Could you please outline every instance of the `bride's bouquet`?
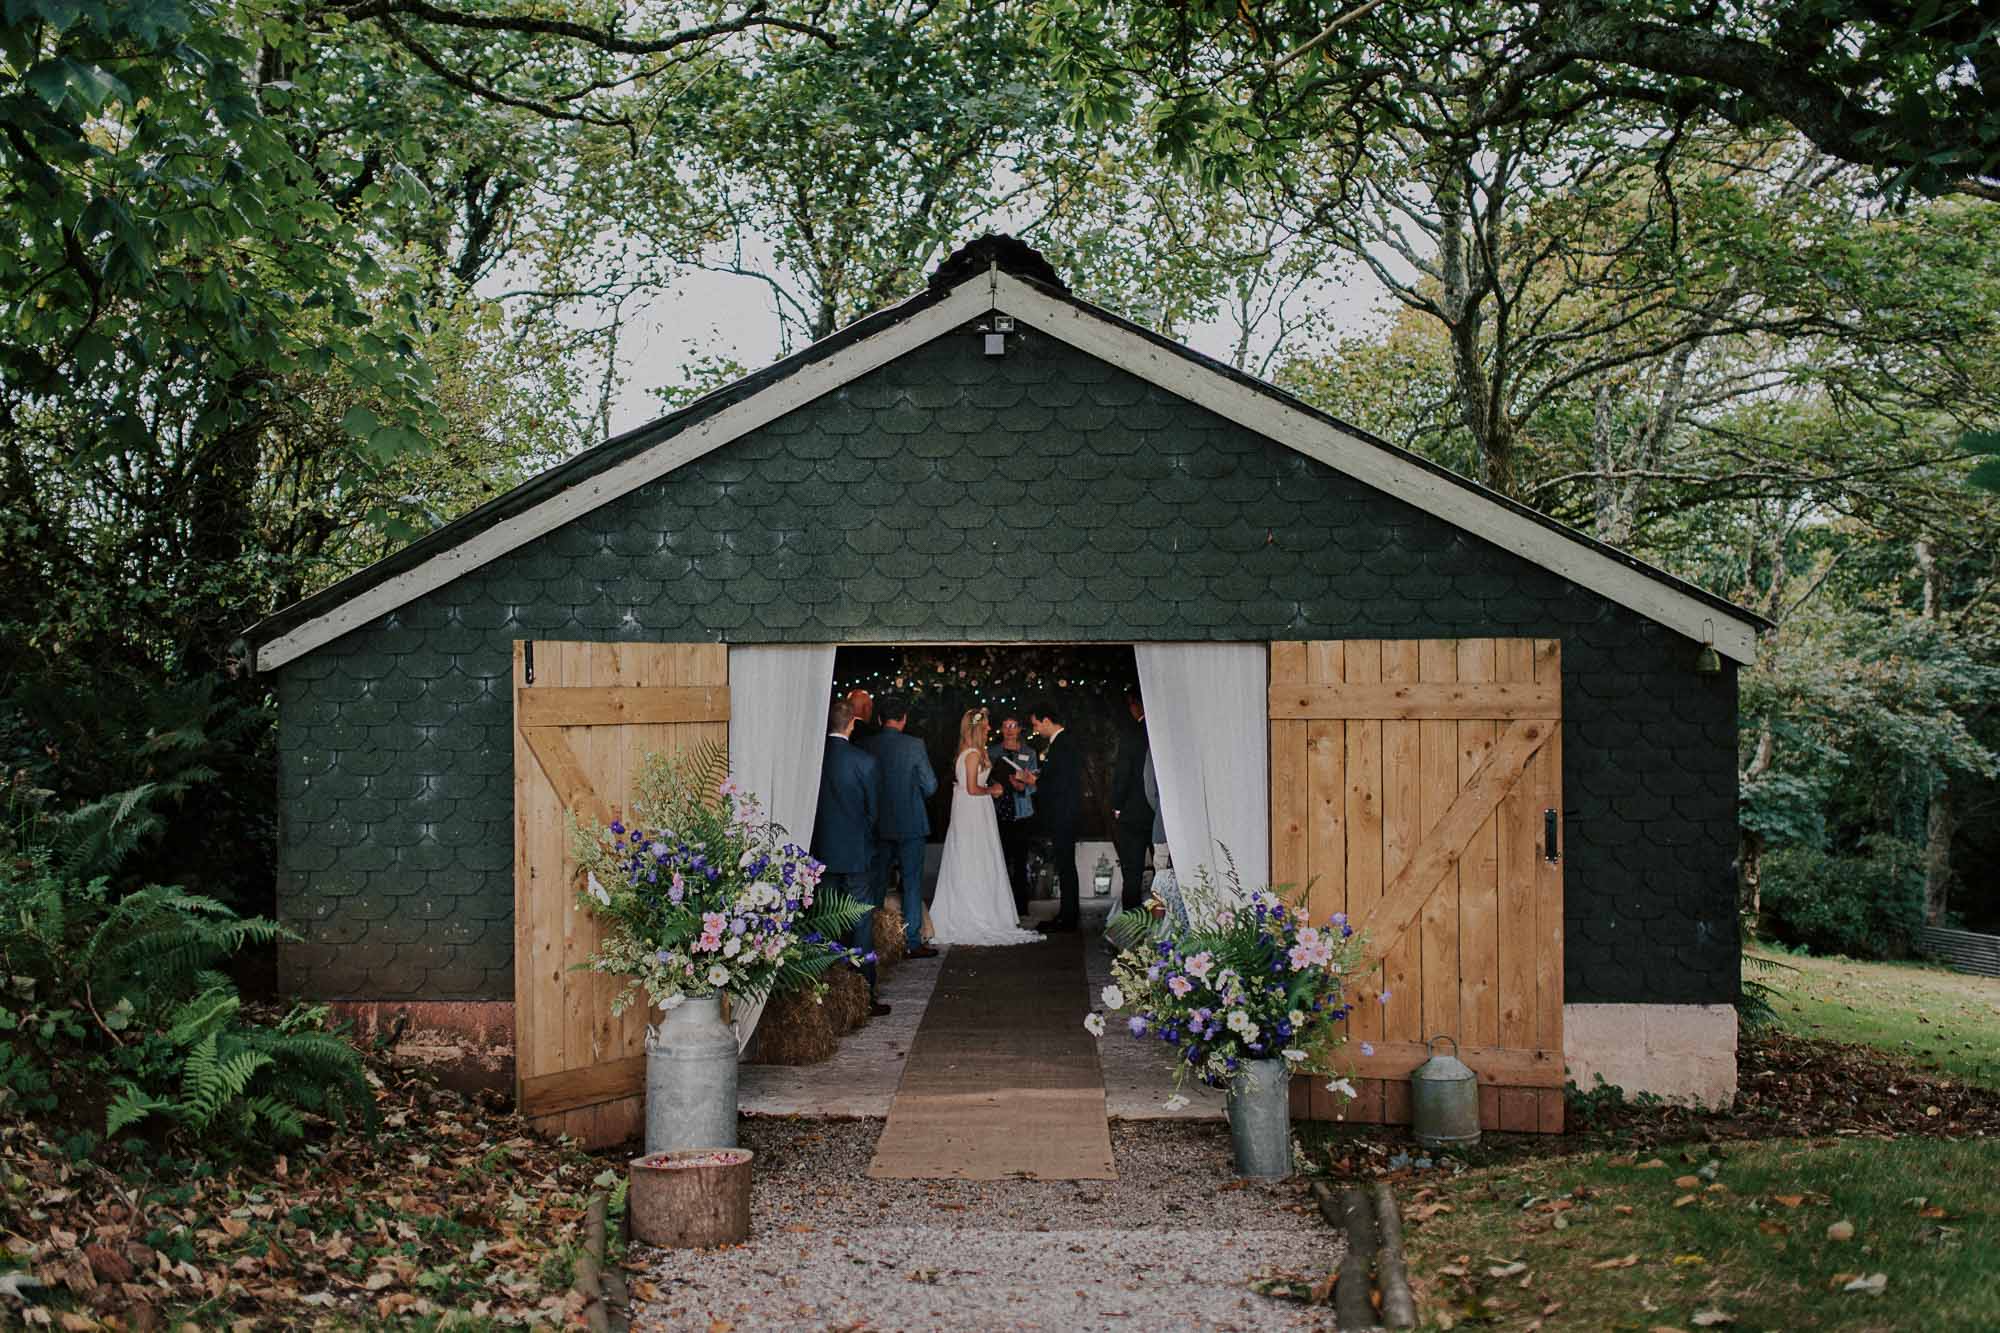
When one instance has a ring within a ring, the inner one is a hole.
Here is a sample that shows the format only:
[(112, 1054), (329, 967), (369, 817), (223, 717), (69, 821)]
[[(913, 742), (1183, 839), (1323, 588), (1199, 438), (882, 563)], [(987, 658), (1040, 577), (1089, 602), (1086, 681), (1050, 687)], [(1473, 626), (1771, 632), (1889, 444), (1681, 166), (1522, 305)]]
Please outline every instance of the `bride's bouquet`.
[(857, 956), (841, 942), (867, 909), (845, 895), (817, 892), (823, 867), (766, 816), (758, 799), (728, 778), (726, 750), (712, 742), (690, 752), (647, 755), (627, 817), (599, 830), (571, 824), (574, 856), (586, 879), (579, 899), (606, 927), (602, 945), (585, 966), (592, 970), (632, 978), (612, 1006), (618, 1014), (642, 991), (663, 1011), (692, 998), (725, 993), (744, 999), (820, 986), (819, 975), (835, 960)]
[[(1342, 913), (1319, 925), (1272, 889), (1243, 890), (1231, 865), (1224, 885), (1215, 884), (1205, 866), (1180, 893), (1186, 901), (1160, 919), (1144, 908), (1120, 914), (1109, 924), (1109, 933), (1122, 950), (1101, 999), (1135, 1038), (1161, 1041), (1176, 1049), (1176, 1086), (1191, 1076), (1212, 1087), (1227, 1087), (1247, 1061), (1283, 1060), (1289, 1069), (1328, 1055), (1346, 1039), (1338, 1027), (1353, 1008), (1343, 996), (1349, 974), (1360, 962), (1363, 947)], [(1106, 1013), (1091, 1013), (1084, 1022), (1095, 1036), (1105, 1032)]]

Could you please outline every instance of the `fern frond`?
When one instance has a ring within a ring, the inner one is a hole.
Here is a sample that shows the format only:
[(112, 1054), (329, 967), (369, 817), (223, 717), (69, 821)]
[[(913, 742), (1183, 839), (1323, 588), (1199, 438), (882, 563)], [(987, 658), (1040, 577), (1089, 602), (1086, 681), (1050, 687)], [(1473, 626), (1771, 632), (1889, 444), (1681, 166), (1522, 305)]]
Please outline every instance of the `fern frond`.
[(231, 985), (209, 989), (182, 1005), (174, 1012), (168, 1032), (168, 1038), (175, 1046), (188, 1046), (217, 1033), (235, 1017), (241, 1008), (241, 1000)]
[(244, 1096), (253, 1078), (272, 1063), (271, 1056), (260, 1051), (239, 1048), (224, 1055), (219, 1048), (219, 1034), (211, 1032), (190, 1049), (183, 1075), (183, 1090), (177, 1110), (183, 1121), (196, 1130), (206, 1129), (228, 1107)]
[(153, 1114), (171, 1114), (175, 1108), (173, 1103), (146, 1093), (129, 1081), (122, 1084), (119, 1094), (107, 1111), (106, 1137), (111, 1138)]

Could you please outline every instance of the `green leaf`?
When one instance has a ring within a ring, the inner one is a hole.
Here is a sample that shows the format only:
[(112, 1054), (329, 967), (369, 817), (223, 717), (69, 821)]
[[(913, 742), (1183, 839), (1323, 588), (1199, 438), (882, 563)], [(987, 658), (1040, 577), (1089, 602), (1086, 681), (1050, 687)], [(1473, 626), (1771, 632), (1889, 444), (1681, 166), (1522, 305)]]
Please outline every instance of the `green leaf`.
[(69, 62), (66, 58), (42, 62), (31, 68), (24, 77), (24, 81), (52, 110), (58, 108), (68, 95), (70, 85)]
[(349, 435), (359, 440), (367, 440), (380, 429), (381, 424), (376, 414), (367, 407), (358, 405), (348, 409), (341, 421), (342, 428)]

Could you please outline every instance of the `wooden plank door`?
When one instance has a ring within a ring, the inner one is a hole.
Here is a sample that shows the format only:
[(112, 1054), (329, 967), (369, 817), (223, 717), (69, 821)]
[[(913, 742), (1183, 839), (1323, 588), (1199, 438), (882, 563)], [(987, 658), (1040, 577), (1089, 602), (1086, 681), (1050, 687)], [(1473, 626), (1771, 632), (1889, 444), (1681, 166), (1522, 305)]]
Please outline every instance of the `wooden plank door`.
[(571, 853), (565, 811), (585, 825), (605, 825), (621, 811), (646, 755), (728, 740), (727, 646), (717, 644), (632, 644), (518, 641), (514, 645), (515, 973), (515, 1041), (517, 1106), (543, 1132), (568, 1134), (592, 1147), (623, 1142), (643, 1129), (645, 1005), (634, 1005), (615, 1018), (610, 1007), (624, 980), (572, 969), (596, 950), (600, 934), (593, 915), (577, 903), (578, 871)]
[(1312, 1117), (1406, 1124), (1410, 1117), (1409, 1073), (1426, 1058), (1424, 1039), (1442, 1034), (1456, 1039), (1461, 1057), (1478, 1075), (1483, 1128), (1560, 1133), (1563, 1122), (1560, 650), (1555, 640), (1485, 639), (1274, 642), (1270, 657), (1272, 877), (1278, 885), (1308, 886), (1315, 921), (1342, 910), (1369, 941), (1368, 973), (1355, 980), (1349, 1044), (1335, 1057), (1336, 1072), (1353, 1072), (1359, 1097), (1338, 1107), (1318, 1079), (1295, 1082), (1295, 1112)]

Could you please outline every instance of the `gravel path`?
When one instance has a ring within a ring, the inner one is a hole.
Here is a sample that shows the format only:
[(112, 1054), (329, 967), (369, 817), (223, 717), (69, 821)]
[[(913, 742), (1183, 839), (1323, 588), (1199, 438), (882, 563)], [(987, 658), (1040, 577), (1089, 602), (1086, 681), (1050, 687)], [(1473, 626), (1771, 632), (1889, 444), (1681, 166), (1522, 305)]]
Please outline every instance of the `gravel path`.
[(715, 1252), (634, 1251), (634, 1329), (823, 1330), (1227, 1330), (1332, 1328), (1331, 1314), (1254, 1296), (1243, 1285), (1252, 1277), (1280, 1271), (1321, 1277), (1338, 1264), (1339, 1246), (1299, 1185), (1238, 1183), (1230, 1174), (1227, 1128), (1210, 1122), (1115, 1122), (1111, 1128), (1119, 1180), (1084, 1182), (870, 1181), (863, 1175), (884, 1122), (747, 1117), (740, 1141), (757, 1153), (751, 1242)]

